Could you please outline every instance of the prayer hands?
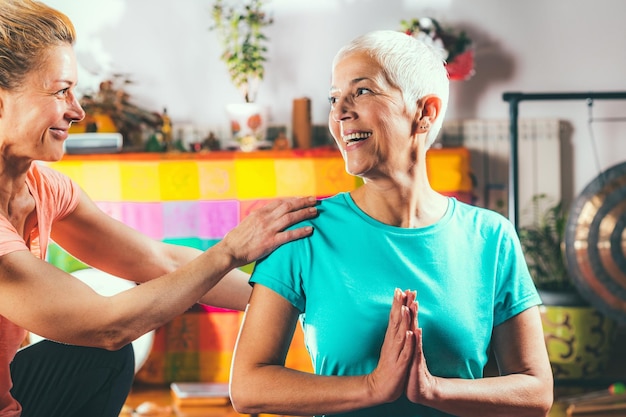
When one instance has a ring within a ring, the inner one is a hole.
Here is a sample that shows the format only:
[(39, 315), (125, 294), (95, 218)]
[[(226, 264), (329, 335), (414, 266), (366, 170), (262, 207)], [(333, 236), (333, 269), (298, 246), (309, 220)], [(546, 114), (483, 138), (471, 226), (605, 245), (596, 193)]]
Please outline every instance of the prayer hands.
[(368, 376), (369, 387), (372, 395), (379, 397), (381, 403), (395, 401), (405, 392), (410, 368), (415, 349), (415, 340), (413, 334), (414, 328), (413, 317), (415, 317), (416, 306), (415, 301), (416, 293), (408, 290), (403, 292), (396, 288), (389, 318), (389, 322), (385, 336), (378, 365)]
[(409, 377), (406, 389), (406, 396), (411, 402), (418, 403), (423, 403), (424, 399), (430, 396), (435, 379), (429, 372), (423, 352), (422, 335), (422, 330), (418, 325), (418, 304), (414, 302), (415, 308), (412, 322), (414, 323), (413, 331), (415, 342), (415, 349), (414, 354), (409, 371)]
[(415, 403), (420, 403), (430, 391), (434, 380), (427, 367), (422, 348), (422, 332), (418, 325), (418, 305), (415, 291), (395, 289), (388, 327), (385, 335), (378, 366), (369, 376), (370, 389), (374, 393), (381, 396), (381, 402), (391, 402), (405, 394), (409, 400)]

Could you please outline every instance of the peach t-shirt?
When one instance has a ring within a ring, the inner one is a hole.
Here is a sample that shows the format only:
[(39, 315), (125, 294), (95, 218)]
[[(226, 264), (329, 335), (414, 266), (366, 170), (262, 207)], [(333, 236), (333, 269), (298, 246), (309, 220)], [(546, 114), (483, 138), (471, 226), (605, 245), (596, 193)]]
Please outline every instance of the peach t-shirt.
[[(25, 240), (5, 217), (0, 215), (0, 256), (16, 251), (25, 250), (30, 250), (33, 255), (44, 260), (53, 222), (61, 219), (74, 210), (78, 203), (79, 193), (78, 185), (62, 174), (33, 162), (27, 176), (26, 182), (30, 192), (35, 200), (35, 208), (37, 215), (37, 223), (30, 232), (30, 242), (28, 246)], [(0, 315), (0, 417), (18, 417), (21, 413), (21, 406), (11, 397), (10, 392), (12, 385), (9, 369), (9, 365), (25, 337), (26, 331)]]

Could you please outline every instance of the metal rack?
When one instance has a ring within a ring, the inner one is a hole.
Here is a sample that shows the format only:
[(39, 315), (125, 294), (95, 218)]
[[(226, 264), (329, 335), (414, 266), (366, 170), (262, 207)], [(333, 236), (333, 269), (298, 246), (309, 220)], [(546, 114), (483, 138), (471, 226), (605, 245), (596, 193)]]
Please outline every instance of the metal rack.
[(509, 187), (508, 196), (509, 200), (508, 211), (508, 217), (514, 225), (517, 231), (518, 227), (518, 218), (519, 214), (518, 199), (518, 129), (519, 103), (523, 101), (545, 101), (568, 100), (626, 100), (626, 91), (616, 91), (612, 92), (581, 92), (559, 93), (535, 93), (507, 92), (503, 93), (503, 100), (509, 103), (509, 125), (510, 147), (511, 151), (509, 163)]

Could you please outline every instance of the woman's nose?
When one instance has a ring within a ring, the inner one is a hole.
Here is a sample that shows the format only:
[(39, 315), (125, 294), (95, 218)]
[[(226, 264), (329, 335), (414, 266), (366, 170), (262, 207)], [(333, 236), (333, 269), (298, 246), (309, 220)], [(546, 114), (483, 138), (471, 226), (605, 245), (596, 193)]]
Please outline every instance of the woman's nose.
[(340, 122), (350, 118), (354, 117), (354, 113), (352, 108), (349, 104), (347, 100), (343, 99), (338, 99), (336, 103), (333, 106), (331, 110), (331, 119), (335, 122)]
[(78, 122), (84, 119), (84, 118), (86, 114), (79, 102), (79, 100), (74, 96), (72, 96), (72, 99), (70, 104), (68, 110), (70, 114), (70, 117), (73, 122)]

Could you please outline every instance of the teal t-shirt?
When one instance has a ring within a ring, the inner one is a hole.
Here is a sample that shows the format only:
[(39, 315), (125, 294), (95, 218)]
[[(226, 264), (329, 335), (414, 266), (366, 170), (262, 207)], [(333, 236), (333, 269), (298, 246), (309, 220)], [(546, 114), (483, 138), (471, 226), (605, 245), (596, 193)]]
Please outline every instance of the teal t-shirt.
[[(474, 379), (482, 378), (493, 328), (531, 306), (541, 303), (528, 271), (517, 235), (511, 223), (498, 213), (466, 204), (450, 198), (447, 212), (438, 223), (422, 228), (403, 228), (387, 225), (372, 218), (359, 209), (348, 193), (342, 193), (319, 202), (317, 218), (305, 222), (315, 227), (310, 237), (285, 244), (257, 264), (250, 281), (266, 286), (281, 295), (302, 312), (300, 318), (315, 373), (322, 375), (363, 375), (371, 372), (377, 364), (386, 329), (395, 288), (416, 290), (419, 304), (418, 320), (423, 332), (423, 348), (428, 368), (434, 376)], [(347, 414), (351, 416), (446, 416), (439, 411), (410, 403), (405, 397), (398, 402)]]

